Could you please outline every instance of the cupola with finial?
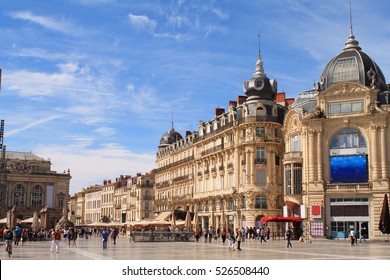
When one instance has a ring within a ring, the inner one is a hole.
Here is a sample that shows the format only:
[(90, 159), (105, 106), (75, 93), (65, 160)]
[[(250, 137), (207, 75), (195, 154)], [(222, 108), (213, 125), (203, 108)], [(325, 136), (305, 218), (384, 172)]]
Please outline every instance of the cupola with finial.
[(264, 71), (263, 62), (261, 57), (260, 46), (260, 35), (258, 35), (259, 39), (259, 47), (258, 58), (256, 64), (256, 68), (255, 72), (250, 80), (245, 80), (243, 84), (243, 89), (245, 93), (249, 98), (246, 100), (248, 101), (256, 99), (265, 99), (274, 100), (277, 92), (277, 84), (275, 80), (270, 80), (266, 75)]

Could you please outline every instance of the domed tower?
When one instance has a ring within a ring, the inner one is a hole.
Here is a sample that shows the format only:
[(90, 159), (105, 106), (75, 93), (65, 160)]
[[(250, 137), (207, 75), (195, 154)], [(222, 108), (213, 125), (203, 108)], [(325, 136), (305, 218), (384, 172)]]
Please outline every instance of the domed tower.
[(334, 57), (325, 67), (320, 78), (321, 89), (325, 90), (333, 84), (341, 82), (356, 82), (366, 86), (377, 88), (384, 91), (387, 88), (385, 78), (381, 70), (375, 62), (365, 53), (361, 49), (358, 42), (352, 32), (352, 23), (350, 29), (350, 34), (341, 53)]
[(243, 88), (244, 92), (248, 97), (244, 105), (243, 117), (257, 117), (261, 116), (266, 117), (281, 117), (285, 114), (278, 107), (276, 102), (277, 88), (277, 82), (274, 80), (270, 80), (266, 75), (264, 71), (263, 64), (260, 51), (259, 51), (257, 60), (256, 64), (256, 68), (255, 72), (250, 80), (245, 80), (243, 84)]
[(180, 133), (176, 132), (172, 125), (172, 128), (161, 137), (160, 142), (159, 148), (163, 148), (172, 144), (182, 139), (184, 139), (183, 138)]
[(260, 52), (259, 50), (255, 73), (253, 75), (251, 80), (244, 81), (243, 89), (245, 93), (248, 97), (247, 101), (254, 100), (263, 99), (270, 100), (274, 100), (277, 92), (277, 84), (275, 80), (270, 80), (264, 72), (263, 63)]

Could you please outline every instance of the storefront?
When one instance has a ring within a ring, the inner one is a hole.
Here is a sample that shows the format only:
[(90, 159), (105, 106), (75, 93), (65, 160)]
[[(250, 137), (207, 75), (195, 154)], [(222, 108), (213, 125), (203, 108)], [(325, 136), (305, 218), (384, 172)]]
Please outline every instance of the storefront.
[(359, 232), (359, 238), (361, 234), (365, 239), (369, 239), (369, 199), (366, 197), (361, 197), (351, 198), (345, 197), (343, 198), (330, 198), (330, 218), (331, 234), (331, 238), (336, 239), (342, 238), (340, 239), (348, 238), (351, 229), (357, 229)]

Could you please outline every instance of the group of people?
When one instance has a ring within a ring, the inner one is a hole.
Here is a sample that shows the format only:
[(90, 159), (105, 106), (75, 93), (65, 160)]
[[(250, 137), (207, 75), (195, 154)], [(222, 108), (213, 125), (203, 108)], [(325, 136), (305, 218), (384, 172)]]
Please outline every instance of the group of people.
[[(363, 233), (358, 234), (360, 233), (359, 232), (357, 228), (351, 228), (349, 235), (350, 241), (352, 246), (353, 245), (357, 245), (359, 238), (360, 244), (362, 241), (366, 242), (365, 238), (364, 237)], [(364, 228), (362, 228), (362, 231), (366, 229)]]
[[(236, 250), (241, 251), (241, 243), (247, 239), (255, 239), (260, 240), (261, 243), (266, 242), (270, 239), (270, 228), (268, 227), (257, 228), (247, 227), (243, 227), (240, 229), (228, 229), (225, 227), (215, 229), (212, 225), (211, 227), (202, 230), (198, 228), (195, 231), (195, 240), (199, 241), (202, 235), (205, 243), (211, 243), (213, 239), (217, 242), (221, 237), (223, 246), (227, 240), (229, 250)], [(237, 248), (235, 248), (235, 244), (237, 244)]]

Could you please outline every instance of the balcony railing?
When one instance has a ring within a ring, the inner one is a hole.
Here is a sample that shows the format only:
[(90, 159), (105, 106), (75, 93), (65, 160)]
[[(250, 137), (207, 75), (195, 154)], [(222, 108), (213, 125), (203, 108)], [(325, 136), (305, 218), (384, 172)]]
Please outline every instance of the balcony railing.
[(218, 146), (208, 149), (202, 152), (202, 156), (206, 156), (205, 155), (219, 151), (222, 151), (224, 147), (222, 146), (224, 145), (218, 145)]
[(265, 116), (255, 116), (257, 117), (251, 116), (253, 117), (248, 117), (242, 118), (238, 121), (239, 123), (240, 124), (245, 123), (262, 122), (276, 122), (282, 124), (283, 124), (283, 117)]
[(267, 163), (267, 159), (263, 158), (258, 158), (260, 159), (255, 159), (254, 162), (256, 164), (266, 164)]
[(173, 179), (172, 181), (175, 182), (183, 181), (188, 179), (189, 177), (189, 175), (183, 175), (185, 176), (180, 176)]
[(367, 190), (371, 189), (371, 187), (369, 183), (359, 183), (361, 184), (355, 183), (331, 183), (333, 184), (329, 184), (325, 185), (325, 190)]
[(289, 152), (284, 154), (284, 160), (291, 160), (295, 159), (295, 160), (303, 158), (302, 157), (302, 152), (300, 151), (292, 151), (294, 152)]

